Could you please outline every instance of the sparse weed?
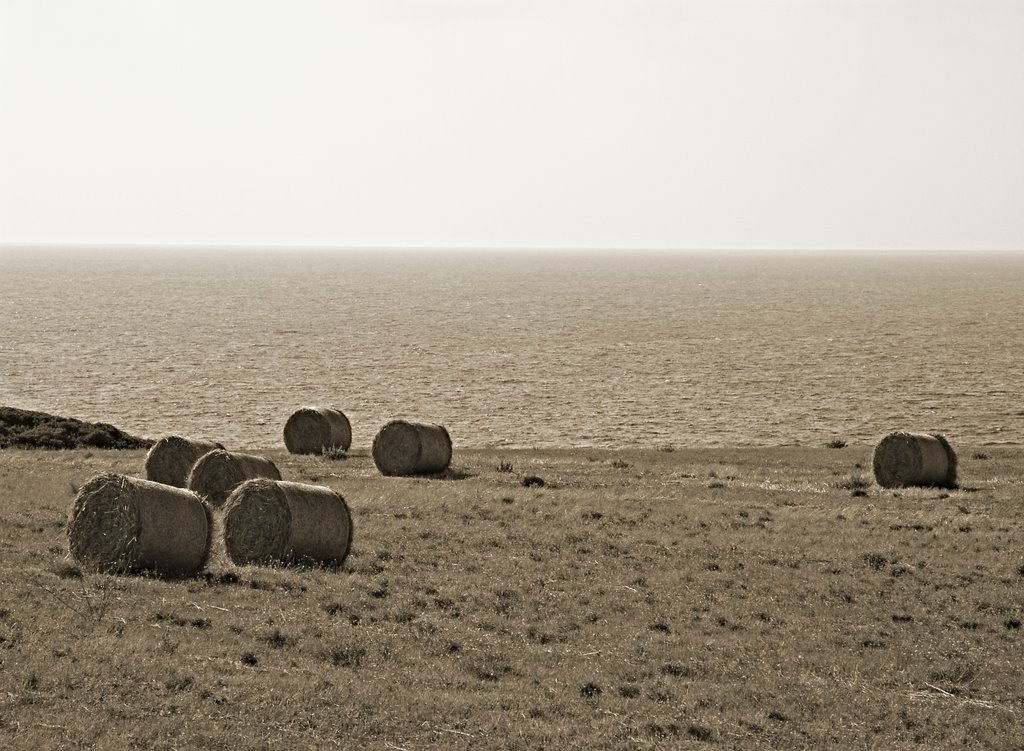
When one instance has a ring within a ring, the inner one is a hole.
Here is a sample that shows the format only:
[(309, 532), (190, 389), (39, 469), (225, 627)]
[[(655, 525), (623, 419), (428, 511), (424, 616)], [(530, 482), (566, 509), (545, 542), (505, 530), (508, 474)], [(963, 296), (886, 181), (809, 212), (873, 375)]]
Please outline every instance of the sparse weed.
[(274, 649), (282, 649), (288, 647), (292, 647), (297, 644), (298, 639), (294, 637), (286, 635), (276, 627), (273, 631), (262, 635), (258, 638)]
[(868, 490), (872, 486), (872, 482), (866, 475), (851, 475), (845, 479), (834, 483), (834, 487), (841, 489), (855, 491), (859, 491), (863, 492)]
[(65, 579), (79, 579), (83, 578), (83, 573), (79, 567), (75, 564), (67, 561), (63, 561), (54, 566), (53, 571), (58, 578)]
[(366, 649), (359, 645), (346, 644), (329, 649), (326, 654), (326, 658), (334, 667), (353, 668), (358, 668), (362, 666), (367, 653)]
[(879, 553), (867, 553), (862, 556), (865, 563), (871, 568), (875, 570), (880, 570), (889, 563), (888, 557)]

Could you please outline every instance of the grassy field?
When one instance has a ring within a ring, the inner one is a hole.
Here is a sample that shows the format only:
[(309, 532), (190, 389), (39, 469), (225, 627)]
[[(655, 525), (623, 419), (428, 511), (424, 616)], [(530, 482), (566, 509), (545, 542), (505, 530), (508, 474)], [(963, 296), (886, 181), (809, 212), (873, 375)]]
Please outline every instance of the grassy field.
[(329, 485), (348, 498), (356, 527), (352, 553), (341, 571), (233, 567), (219, 550), (204, 576), (179, 582), (83, 573), (67, 556), (66, 515), (76, 489), (102, 470), (142, 476), (143, 451), (0, 451), (0, 747), (11, 748), (187, 749), (510, 749), (845, 748), (1020, 748), (1024, 734), (1024, 635), (1024, 448), (961, 447), (961, 489), (884, 491), (870, 483), (870, 447), (636, 451), (458, 451), (448, 478), (382, 478), (364, 452), (340, 460), (267, 452), (288, 479)]

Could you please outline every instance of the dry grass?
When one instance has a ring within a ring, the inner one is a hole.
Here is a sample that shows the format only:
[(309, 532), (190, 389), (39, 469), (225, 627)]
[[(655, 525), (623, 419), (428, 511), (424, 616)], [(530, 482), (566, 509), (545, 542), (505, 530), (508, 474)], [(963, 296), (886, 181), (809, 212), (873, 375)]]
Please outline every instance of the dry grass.
[[(270, 454), (288, 480), (322, 483), (344, 494), (352, 509), (356, 538), (342, 570), (235, 567), (218, 551), (204, 576), (183, 582), (83, 573), (66, 560), (65, 516), (73, 490), (101, 471), (141, 473), (143, 452), (2, 452), (0, 655), (0, 741), (6, 748), (287, 748), (472, 749), (881, 748), (1015, 748), (1024, 711), (1017, 660), (1024, 622), (1020, 449), (985, 446), (986, 460), (962, 460), (959, 490), (868, 488), (862, 498), (841, 485), (868, 465), (871, 447), (851, 446), (842, 451), (823, 448), (647, 451), (459, 451), (452, 479), (381, 477), (367, 455), (356, 452), (341, 464), (319, 456)], [(546, 485), (522, 486), (523, 476), (544, 477)]]

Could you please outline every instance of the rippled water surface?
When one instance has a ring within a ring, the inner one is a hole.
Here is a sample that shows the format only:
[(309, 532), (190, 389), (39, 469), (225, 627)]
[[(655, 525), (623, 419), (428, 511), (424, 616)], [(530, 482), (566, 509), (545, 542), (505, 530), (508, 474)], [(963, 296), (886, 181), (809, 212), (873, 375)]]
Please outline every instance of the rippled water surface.
[(297, 406), (325, 404), (344, 410), (353, 423), (355, 447), (366, 447), (381, 424), (396, 415), (448, 425), (457, 446), (606, 446), (822, 444), (834, 438), (867, 443), (891, 429), (940, 430), (965, 443), (1024, 441), (1024, 254), (780, 255), (462, 253), (448, 254), (200, 251), (0, 251), (0, 404), (104, 421), (146, 436), (176, 433), (216, 439), (235, 447), (279, 447), (284, 421)]

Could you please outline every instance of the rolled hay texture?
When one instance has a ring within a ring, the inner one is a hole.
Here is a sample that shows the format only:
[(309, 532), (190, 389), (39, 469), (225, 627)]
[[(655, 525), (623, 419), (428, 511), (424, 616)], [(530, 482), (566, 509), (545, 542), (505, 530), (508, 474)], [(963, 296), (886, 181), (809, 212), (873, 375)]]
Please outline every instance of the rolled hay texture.
[(80, 489), (73, 503), (67, 530), (71, 556), (87, 569), (109, 573), (132, 573), (147, 571), (170, 577), (192, 576), (203, 568), (209, 556), (213, 527), (210, 509), (193, 492), (163, 484), (106, 472), (94, 478)]
[(350, 550), (352, 535), (352, 519), (347, 504), (340, 494), (326, 487), (262, 479), (253, 479), (245, 482), (235, 489), (225, 504), (223, 518), (225, 547), (230, 558), (237, 565), (283, 563), (287, 564), (306, 563), (340, 566)]
[(224, 446), (218, 443), (172, 435), (160, 439), (150, 448), (145, 461), (146, 479), (175, 487), (185, 488), (190, 471), (197, 460), (207, 453), (217, 449), (224, 449)]
[(418, 474), (430, 474), (442, 472), (448, 467), (452, 457), (452, 442), (448, 431), (440, 425), (407, 422), (403, 420), (393, 420), (382, 427), (374, 439), (372, 446), (373, 459), (380, 472), (387, 476), (400, 476)]
[(352, 439), (351, 426), (347, 417), (340, 411), (329, 407), (304, 407), (291, 414), (284, 427), (284, 442), (289, 452), (295, 454), (318, 454), (334, 449), (348, 452)]
[(914, 486), (928, 486), (948, 488), (957, 487), (957, 456), (945, 437), (939, 434), (914, 433), (897, 431), (884, 436), (874, 449), (872, 460), (875, 479), (880, 486), (887, 488), (896, 488)]
[(281, 480), (281, 475), (275, 464), (268, 459), (258, 456), (231, 452), (221, 449), (210, 452), (201, 457), (192, 468), (187, 481), (187, 487), (213, 506), (222, 506), (232, 491), (244, 481), (257, 478)]

